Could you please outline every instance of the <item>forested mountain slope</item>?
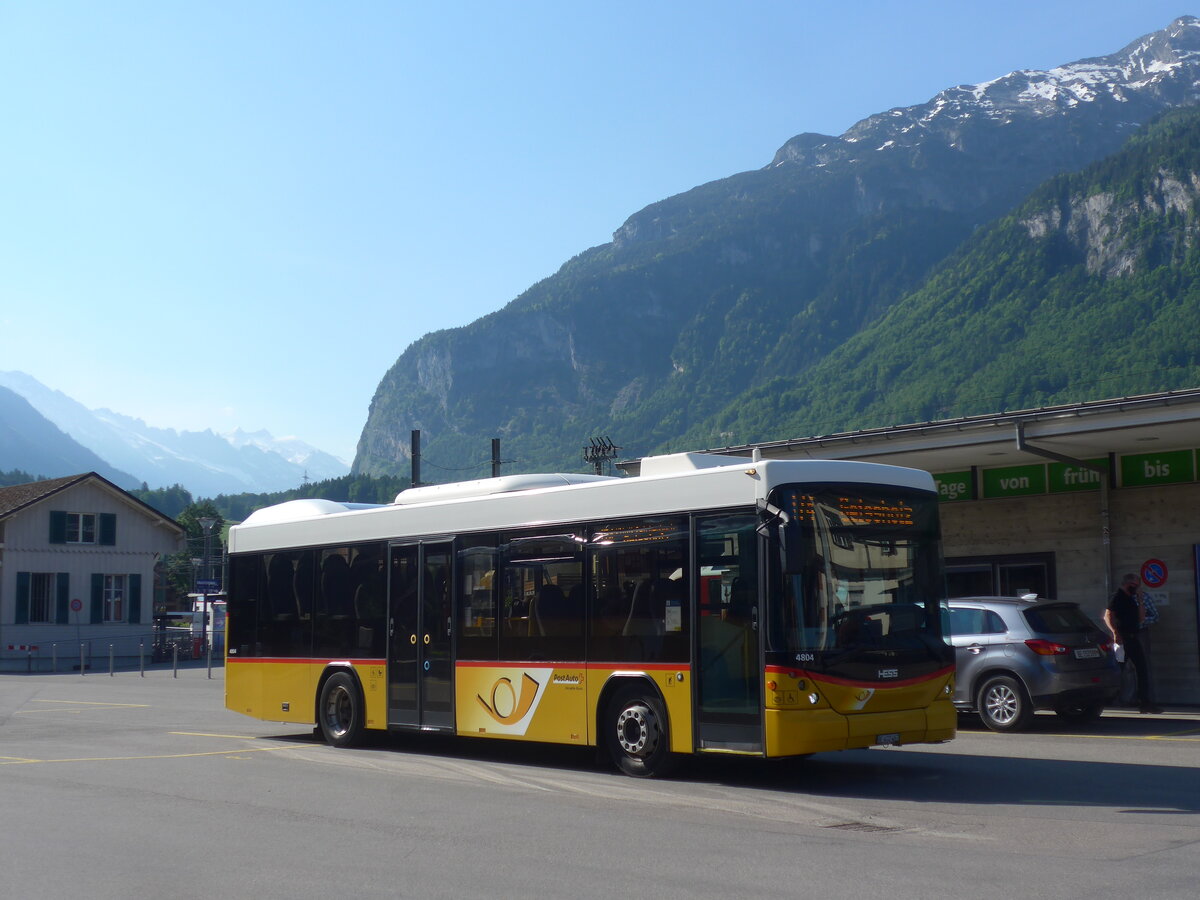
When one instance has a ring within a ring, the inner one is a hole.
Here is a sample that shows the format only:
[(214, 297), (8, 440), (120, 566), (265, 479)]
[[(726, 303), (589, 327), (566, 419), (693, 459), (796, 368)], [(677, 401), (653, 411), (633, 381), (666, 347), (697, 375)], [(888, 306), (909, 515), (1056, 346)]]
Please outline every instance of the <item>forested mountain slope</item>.
[[(498, 311), (462, 328), (429, 334), (406, 349), (379, 385), (359, 445), (353, 471), (374, 474), (406, 473), (410, 430), (423, 430), (426, 458), (449, 468), (486, 460), (490, 438), (498, 436), (517, 470), (580, 468), (579, 449), (594, 434), (610, 434), (629, 456), (665, 447), (701, 446), (785, 437), (817, 421), (845, 428), (879, 423), (842, 416), (834, 420), (766, 397), (801, 400), (831, 352), (853, 353), (895, 304), (922, 289), (932, 272), (979, 228), (1006, 214), (1049, 177), (1079, 169), (1118, 150), (1133, 132), (1163, 111), (1196, 103), (1200, 78), (1200, 22), (1188, 16), (1114, 54), (1041, 72), (1017, 72), (984, 84), (947, 89), (923, 105), (872, 115), (839, 137), (805, 134), (788, 141), (763, 170), (735, 175), (652, 205), (628, 219), (610, 243), (587, 251)], [(884, 416), (883, 407), (921, 411), (946, 407), (945, 398), (909, 396), (885, 398), (902, 367), (875, 382), (879, 396), (850, 404), (827, 396), (830, 408)], [(1006, 295), (1004, 284), (1018, 277), (996, 265), (980, 276), (1000, 283), (976, 286), (984, 294)], [(1023, 394), (1022, 385), (1005, 383), (990, 396)], [(989, 337), (1002, 346), (1005, 333)], [(1001, 366), (990, 376), (1004, 381)]]
[[(882, 318), (812, 367), (800, 384), (781, 379), (760, 386), (693, 431), (691, 439), (701, 441), (712, 429), (745, 433), (748, 439), (822, 433), (1198, 386), (1200, 374), (1200, 109), (1168, 113), (1115, 155), (1080, 172), (1053, 178), (1011, 214), (976, 234), (922, 288), (902, 300)], [(771, 434), (762, 432), (764, 422), (773, 422)]]

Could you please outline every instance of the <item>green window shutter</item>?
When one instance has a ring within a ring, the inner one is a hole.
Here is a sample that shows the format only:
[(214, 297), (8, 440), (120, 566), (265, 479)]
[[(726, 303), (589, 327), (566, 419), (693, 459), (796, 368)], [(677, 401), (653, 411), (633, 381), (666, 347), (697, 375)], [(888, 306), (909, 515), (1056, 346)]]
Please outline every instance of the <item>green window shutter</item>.
[(64, 625), (69, 623), (69, 594), (70, 578), (69, 573), (56, 573), (56, 613), (55, 620), (56, 624)]
[(112, 546), (116, 544), (116, 515), (109, 513), (101, 513), (99, 516), (99, 545)]
[(141, 588), (142, 576), (139, 574), (132, 574), (128, 576), (128, 616), (127, 621), (130, 623), (140, 623), (141, 598)]
[(52, 544), (66, 544), (67, 511), (51, 510), (50, 516), (49, 542)]
[(99, 624), (103, 623), (103, 611), (104, 607), (103, 600), (104, 578), (103, 574), (92, 573), (91, 578), (91, 611), (90, 624)]
[(28, 624), (31, 586), (31, 572), (17, 572), (16, 612), (14, 624), (20, 625)]

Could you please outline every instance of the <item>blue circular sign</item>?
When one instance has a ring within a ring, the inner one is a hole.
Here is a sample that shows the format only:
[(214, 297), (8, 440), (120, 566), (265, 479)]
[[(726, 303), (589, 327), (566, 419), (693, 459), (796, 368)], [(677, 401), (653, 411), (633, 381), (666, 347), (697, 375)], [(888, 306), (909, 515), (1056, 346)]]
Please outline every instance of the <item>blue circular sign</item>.
[(1143, 563), (1141, 570), (1141, 578), (1144, 584), (1152, 588), (1157, 588), (1166, 583), (1168, 575), (1168, 570), (1166, 564), (1160, 560), (1156, 559), (1149, 559)]

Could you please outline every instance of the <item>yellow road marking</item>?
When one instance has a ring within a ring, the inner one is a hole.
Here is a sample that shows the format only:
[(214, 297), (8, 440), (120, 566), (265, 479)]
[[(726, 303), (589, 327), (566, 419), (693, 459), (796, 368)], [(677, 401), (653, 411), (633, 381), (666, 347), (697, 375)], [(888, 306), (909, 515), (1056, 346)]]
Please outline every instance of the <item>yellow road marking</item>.
[(37, 698), (33, 698), (31, 702), (46, 703), (68, 704), (72, 705), (117, 708), (149, 708), (150, 704), (135, 704), (72, 700), (54, 700)]
[(222, 738), (244, 740), (256, 740), (260, 737), (252, 735), (239, 735), (211, 733), (181, 732), (174, 731), (168, 733), (173, 735), (192, 736)]
[(57, 759), (28, 759), (12, 757), (0, 757), (0, 766), (29, 764), (98, 762), (105, 761), (140, 761), (160, 759), (179, 759), (212, 756), (224, 756), (228, 757), (233, 753), (241, 754), (246, 753), (271, 752), (288, 749), (284, 747), (265, 747), (263, 748), (244, 748), (234, 751), (229, 750), (188, 753), (134, 756), (77, 758)]
[[(1165, 735), (1113, 735), (1091, 734), (1048, 733), (1044, 736), (1106, 740), (1149, 741), (1176, 742), (1195, 742), (1200, 741), (1200, 730), (1189, 730)], [(1186, 735), (1195, 735), (1190, 738)]]
[(40, 710), (20, 710), (13, 713), (14, 716), (22, 716), (42, 714), (54, 714), (58, 713), (77, 714), (81, 713), (82, 709), (42, 709)]

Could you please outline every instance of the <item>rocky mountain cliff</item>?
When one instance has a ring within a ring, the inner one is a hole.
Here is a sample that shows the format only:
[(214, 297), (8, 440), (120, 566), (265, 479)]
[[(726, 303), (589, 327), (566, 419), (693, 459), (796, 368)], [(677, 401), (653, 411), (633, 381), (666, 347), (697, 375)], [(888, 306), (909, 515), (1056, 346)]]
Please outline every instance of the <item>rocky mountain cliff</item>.
[[(1019, 71), (983, 84), (950, 88), (923, 104), (870, 116), (839, 137), (803, 134), (788, 141), (765, 168), (707, 184), (649, 206), (629, 218), (608, 244), (583, 252), (502, 309), (463, 328), (429, 334), (409, 347), (380, 382), (358, 448), (354, 471), (386, 475), (406, 471), (410, 430), (423, 430), (426, 458), (452, 469), (484, 461), (490, 437), (500, 437), (518, 469), (579, 468), (579, 448), (593, 434), (610, 434), (629, 456), (682, 442), (704, 446), (786, 437), (797, 421), (786, 409), (753, 420), (736, 413), (742, 397), (767, 385), (778, 394), (804, 385), (809, 371), (924, 285), (938, 266), (980, 227), (1008, 213), (1043, 181), (1113, 154), (1139, 128), (1165, 110), (1194, 104), (1200, 96), (1200, 21), (1187, 16), (1109, 56), (1084, 60), (1043, 72)], [(888, 424), (883, 421), (842, 421), (838, 428)]]
[(1200, 384), (1200, 149), (1200, 107), (1166, 113), (1116, 154), (1075, 173), (1051, 179), (1009, 215), (979, 230), (919, 288), (811, 368), (801, 382), (778, 379), (755, 387), (691, 433), (694, 441), (711, 429), (751, 430), (764, 420), (778, 422), (784, 435), (813, 435), (848, 429), (847, 422), (914, 422), (1189, 387)]

